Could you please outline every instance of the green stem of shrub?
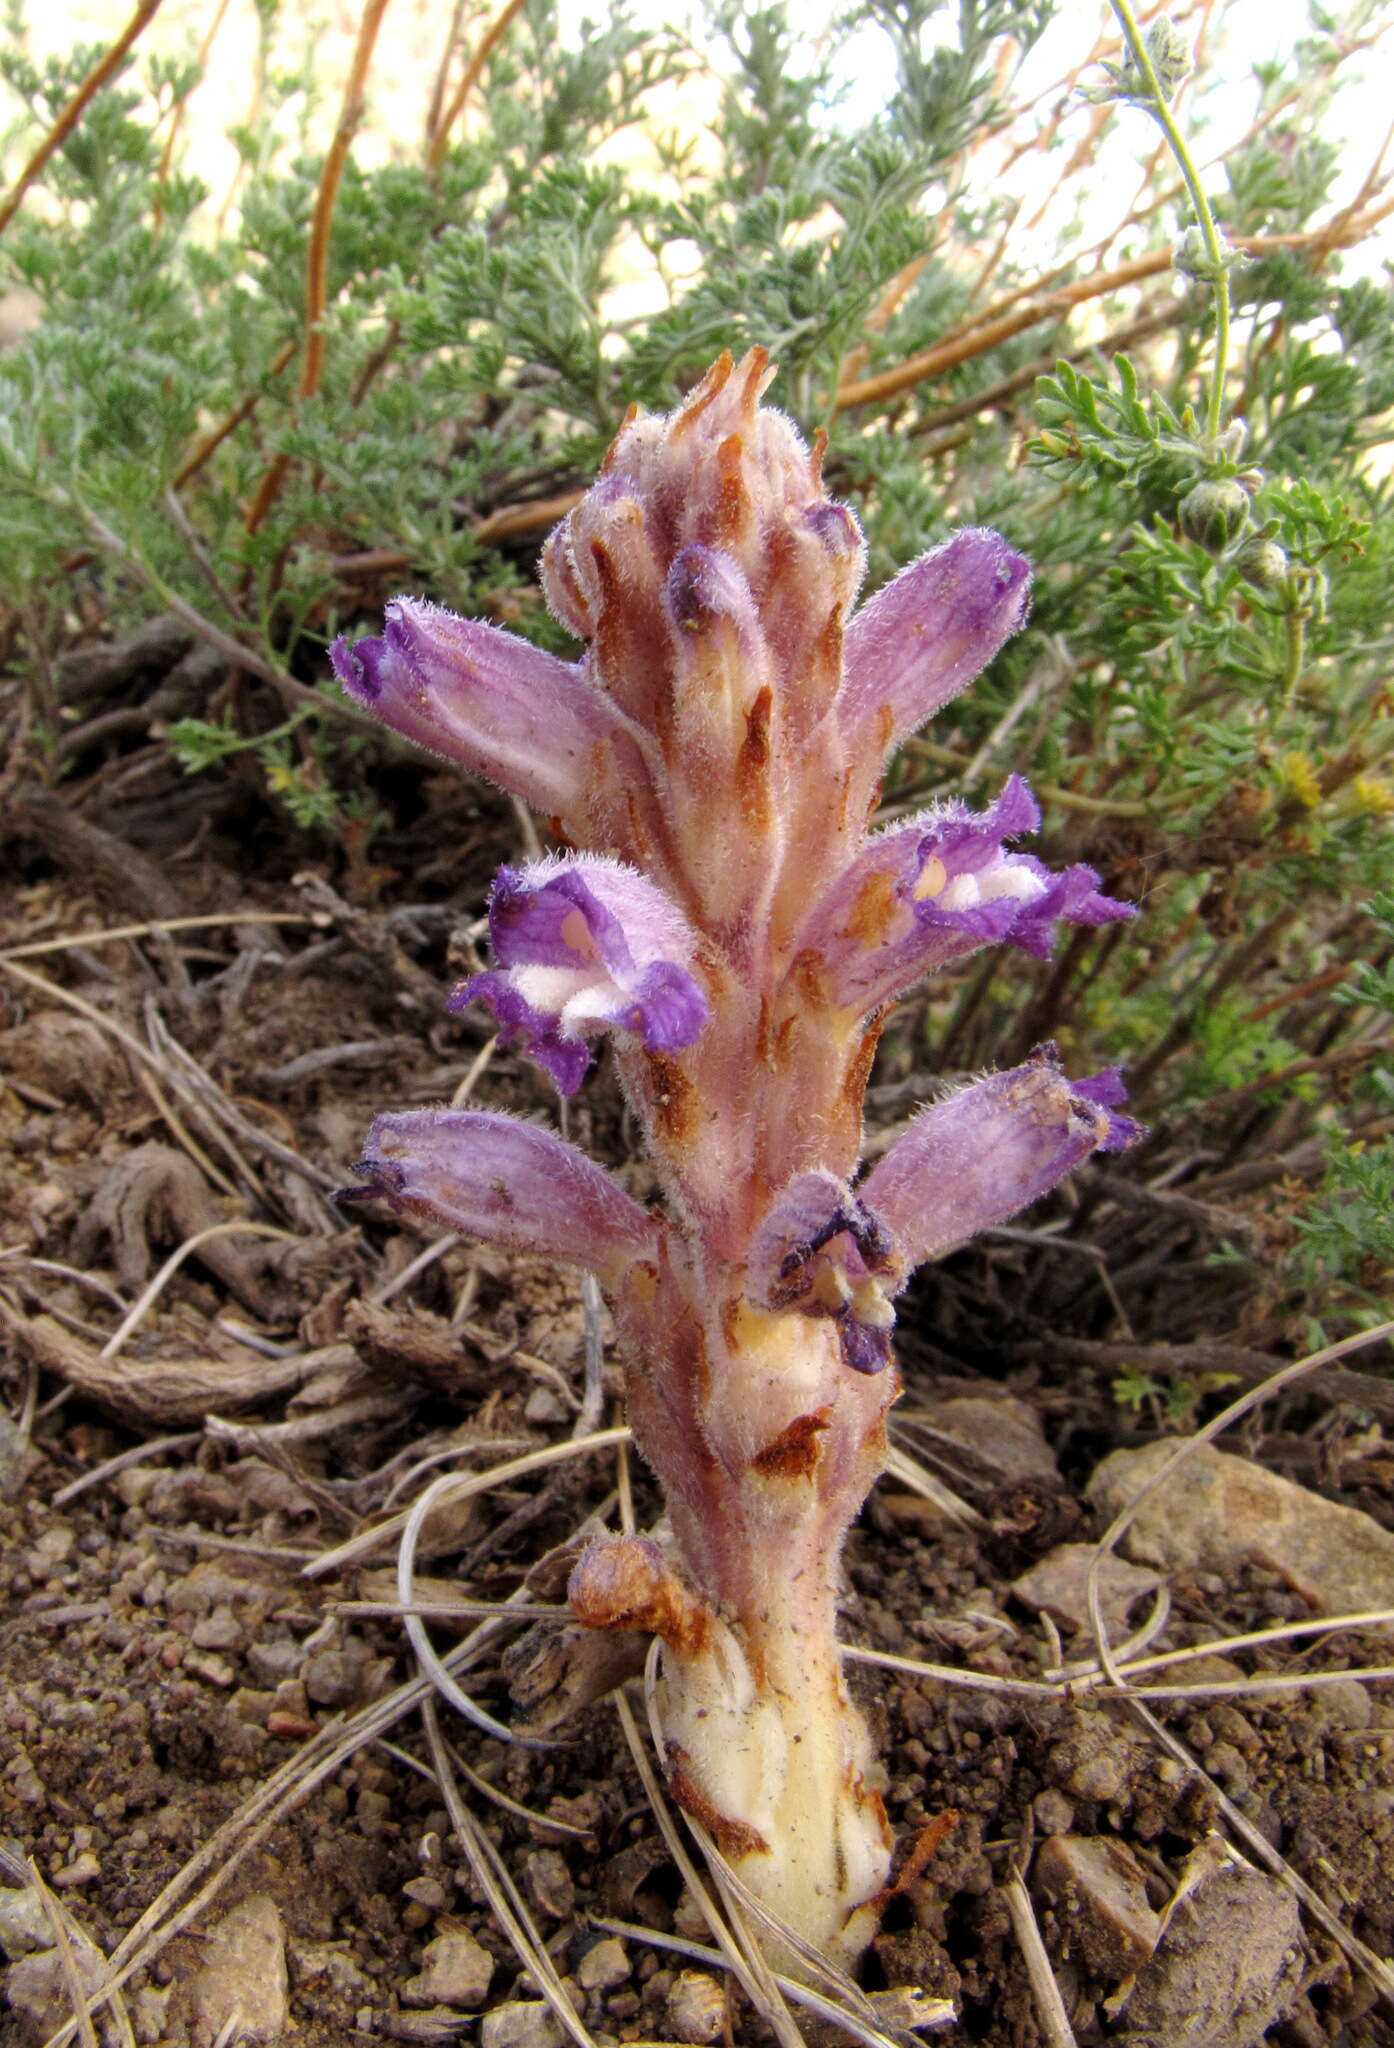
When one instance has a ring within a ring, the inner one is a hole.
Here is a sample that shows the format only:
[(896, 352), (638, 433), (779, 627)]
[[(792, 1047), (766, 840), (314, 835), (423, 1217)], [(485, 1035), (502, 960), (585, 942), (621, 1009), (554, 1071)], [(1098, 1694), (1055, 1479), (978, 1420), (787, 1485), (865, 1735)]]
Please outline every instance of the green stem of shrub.
[(1230, 290), (1226, 252), (1192, 155), (1164, 94), (1129, 0), (1111, 0), (1111, 6), (1148, 96), (1146, 106), (1160, 126), (1186, 186), (1205, 245), (1215, 300), (1215, 348), (1205, 427), (1211, 440), (1217, 438), (1222, 425), (1223, 391), (1228, 362), (1231, 316)]

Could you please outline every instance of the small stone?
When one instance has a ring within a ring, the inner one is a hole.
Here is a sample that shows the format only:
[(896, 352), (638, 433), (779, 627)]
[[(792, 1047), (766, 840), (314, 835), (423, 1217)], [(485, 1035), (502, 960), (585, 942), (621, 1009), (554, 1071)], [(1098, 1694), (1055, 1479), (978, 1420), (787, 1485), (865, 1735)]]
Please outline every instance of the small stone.
[(222, 1917), (200, 1945), (200, 1966), (189, 1982), (195, 2048), (211, 2048), (226, 2030), (240, 2044), (278, 2043), (288, 2024), (288, 1981), (283, 1929), (275, 1900), (267, 1893), (250, 1896)]
[[(4, 1995), (13, 2012), (31, 2021), (42, 2041), (71, 2017), (72, 2007), (65, 1960), (53, 1947), (25, 1956), (11, 1965), (4, 1977)], [(75, 1972), (80, 1989), (88, 1995), (95, 1991), (106, 1975), (106, 1960), (89, 1940), (71, 1940), (68, 1964)]]
[[(1195, 1443), (1188, 1456), (1160, 1489), (1145, 1500), (1122, 1540), (1130, 1557), (1164, 1571), (1202, 1569), (1226, 1576), (1239, 1566), (1256, 1560), (1273, 1568), (1321, 1612), (1336, 1613), (1394, 1607), (1394, 1536), (1363, 1511), (1334, 1503), (1248, 1459)], [(1165, 1439), (1142, 1448), (1114, 1451), (1096, 1469), (1087, 1491), (1102, 1515), (1110, 1518), (1132, 1502), (1186, 1440)]]
[(631, 1975), (631, 1965), (622, 1941), (614, 1937), (607, 1937), (598, 1942), (585, 1953), (577, 1967), (576, 1976), (581, 1987), (588, 1992), (610, 1990), (626, 1980)]
[(1032, 1802), (1032, 1811), (1037, 1833), (1041, 1837), (1068, 1834), (1075, 1818), (1073, 1803), (1057, 1788), (1048, 1788), (1035, 1796)]
[(297, 1679), (304, 1659), (301, 1646), (293, 1641), (251, 1642), (246, 1653), (246, 1660), (257, 1683), (268, 1689), (278, 1688), (283, 1681)]
[(430, 1912), (441, 1912), (449, 1903), (446, 1889), (439, 1879), (429, 1876), (422, 1876), (407, 1881), (402, 1888), (407, 1897)]
[(473, 2010), (484, 2003), (495, 1968), (493, 1957), (465, 1930), (455, 1930), (438, 1935), (423, 1951), (421, 1971), (402, 1987), (402, 2003), (415, 2007), (445, 2006)]
[(310, 1657), (303, 1666), (301, 1674), (309, 1700), (316, 1704), (332, 1708), (348, 1705), (355, 1698), (357, 1691), (357, 1673), (350, 1661), (341, 1650), (324, 1650)]
[[(1096, 1551), (1094, 1545), (1068, 1543), (1057, 1546), (1013, 1582), (1012, 1591), (1021, 1602), (1076, 1630), (1088, 1633), (1091, 1627), (1087, 1594), (1089, 1577)], [(1135, 1603), (1162, 1585), (1163, 1576), (1108, 1553), (1099, 1569), (1097, 1580), (1101, 1618), (1111, 1638), (1121, 1632)]]
[(116, 1475), (112, 1483), (113, 1489), (127, 1508), (141, 1508), (159, 1483), (160, 1473), (149, 1467), (136, 1466), (122, 1471)]
[(557, 1849), (545, 1848), (531, 1852), (526, 1859), (526, 1871), (529, 1890), (534, 1902), (541, 1911), (553, 1918), (564, 1919), (570, 1915), (575, 1905), (575, 1887), (564, 1859)]
[(101, 1865), (95, 1854), (88, 1850), (77, 1856), (74, 1861), (56, 1873), (52, 1881), (55, 1887), (68, 1888), (91, 1882), (101, 1876)]
[(1123, 2013), (1123, 2025), (1135, 2041), (1185, 2042), (1188, 2048), (1252, 2048), (1295, 2004), (1304, 1961), (1297, 1898), (1278, 1880), (1242, 1861), (1213, 1837), (1188, 1857), (1156, 1951), (1139, 1971)]
[(298, 1714), (274, 1708), (266, 1717), (266, 1726), (268, 1734), (286, 1739), (300, 1739), (309, 1737), (317, 1732), (317, 1723), (306, 1714)]
[(530, 1392), (524, 1405), (524, 1418), (528, 1423), (536, 1425), (554, 1424), (568, 1419), (568, 1410), (556, 1392), (548, 1386), (537, 1386)]
[(384, 1793), (373, 1790), (364, 1790), (357, 1793), (356, 1814), (359, 1824), (365, 1833), (376, 1834), (384, 1832), (394, 1817), (394, 1802)]
[(1033, 1406), (1012, 1396), (985, 1397), (970, 1394), (927, 1403), (916, 1409), (916, 1426), (930, 1436), (937, 1436), (964, 1454), (969, 1469), (1009, 1483), (1033, 1478), (1058, 1482), (1059, 1475), (1054, 1456), (1044, 1438), (1039, 1415)]
[(200, 1649), (240, 1653), (246, 1645), (246, 1633), (228, 1605), (216, 1606), (211, 1613), (196, 1622), (191, 1635), (193, 1645)]
[(1033, 1885), (1058, 1908), (1057, 1919), (1066, 1955), (1077, 1951), (1092, 1974), (1112, 1984), (1133, 1972), (1153, 1953), (1161, 1932), (1161, 1919), (1147, 1902), (1145, 1873), (1124, 1843), (1108, 1837), (1053, 1836), (1040, 1846), (1033, 1872)]
[(127, 1993), (128, 2009), (135, 2038), (142, 2048), (167, 2048), (173, 2041), (167, 2010), (172, 1994), (172, 1986), (147, 1985), (133, 1994)]
[(720, 1982), (709, 1974), (696, 1970), (682, 1970), (669, 1989), (666, 2002), (668, 2024), (677, 2041), (693, 2044), (711, 2044), (720, 2039), (725, 2029), (728, 2008), (725, 1992)]
[(545, 2001), (514, 2001), (496, 2007), (484, 2016), (480, 2028), (480, 2048), (561, 2048), (567, 2036), (551, 2007)]
[(24, 1955), (51, 1947), (53, 1943), (52, 1929), (37, 1892), (30, 1885), (20, 1888), (0, 1888), (0, 1949), (9, 1960), (13, 1961)]
[(236, 1674), (234, 1667), (226, 1658), (211, 1651), (202, 1651), (191, 1647), (182, 1658), (182, 1669), (221, 1688), (232, 1687)]

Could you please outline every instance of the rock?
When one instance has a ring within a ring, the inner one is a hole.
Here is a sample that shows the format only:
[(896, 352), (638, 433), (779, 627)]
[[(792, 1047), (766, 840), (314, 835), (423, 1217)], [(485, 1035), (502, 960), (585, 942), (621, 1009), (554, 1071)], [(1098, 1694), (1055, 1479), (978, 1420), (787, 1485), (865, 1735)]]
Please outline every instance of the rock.
[(666, 2002), (669, 2027), (677, 2041), (694, 2044), (711, 2044), (721, 2038), (726, 2026), (728, 2010), (725, 1992), (721, 1982), (704, 1971), (683, 1970), (675, 1979), (668, 1993)]
[(576, 1972), (578, 1982), (585, 1991), (602, 1991), (614, 1989), (631, 1975), (631, 1965), (622, 1940), (614, 1937), (606, 1937), (590, 1948), (581, 1959)]
[(564, 1919), (570, 1915), (575, 1906), (575, 1887), (563, 1856), (555, 1848), (542, 1848), (527, 1855), (525, 1867), (529, 1892), (538, 1909), (553, 1918)]
[[(1088, 1575), (1095, 1555), (1094, 1545), (1069, 1543), (1057, 1546), (1011, 1585), (1017, 1598), (1037, 1611), (1046, 1611), (1057, 1621), (1090, 1635), (1091, 1631), (1087, 1594)], [(1110, 1554), (1104, 1560), (1098, 1575), (1101, 1616), (1111, 1639), (1115, 1639), (1125, 1630), (1129, 1613), (1136, 1602), (1163, 1584), (1163, 1575)]]
[(1121, 2015), (1122, 2038), (1130, 2048), (1174, 2048), (1182, 2040), (1188, 2048), (1250, 2048), (1291, 2009), (1297, 1998), (1304, 1957), (1296, 1897), (1278, 1880), (1246, 1864), (1212, 1837), (1188, 1857), (1155, 1954), (1140, 1970)]
[[(3, 1978), (4, 1995), (11, 2010), (31, 2022), (41, 2042), (70, 2019), (72, 2009), (64, 1960), (53, 1947), (23, 1957), (10, 1966)], [(105, 1959), (90, 1941), (70, 1935), (69, 1955), (78, 1984), (86, 1996), (95, 1991), (106, 1975)]]
[(30, 1885), (19, 1888), (0, 1887), (0, 1949), (9, 1960), (14, 1961), (27, 1954), (53, 1946), (52, 1930), (37, 1892)]
[(92, 1882), (101, 1876), (101, 1867), (97, 1856), (89, 1850), (81, 1853), (53, 1876), (52, 1882), (55, 1888), (67, 1888)]
[(195, 2048), (209, 2048), (222, 2037), (224, 2028), (238, 2044), (278, 2043), (288, 2023), (288, 1984), (283, 1929), (275, 1900), (267, 1893), (251, 1895), (224, 1915), (200, 1944), (201, 1965), (188, 1984)]
[(253, 1642), (247, 1650), (246, 1660), (257, 1683), (264, 1688), (273, 1689), (285, 1681), (297, 1678), (304, 1660), (304, 1652), (297, 1642), (285, 1640)]
[(1037, 1478), (1058, 1483), (1059, 1476), (1053, 1454), (1044, 1438), (1036, 1408), (1012, 1397), (963, 1396), (929, 1403), (913, 1412), (916, 1433), (939, 1437), (966, 1454), (974, 1466), (997, 1483)]
[[(1121, 1542), (1135, 1560), (1168, 1571), (1198, 1568), (1224, 1574), (1254, 1559), (1280, 1573), (1322, 1612), (1336, 1613), (1394, 1606), (1394, 1536), (1362, 1511), (1334, 1503), (1247, 1460), (1199, 1444), (1155, 1496), (1148, 1499)], [(1140, 1449), (1115, 1451), (1095, 1470), (1087, 1492), (1107, 1519), (1132, 1502), (1177, 1449), (1179, 1440), (1166, 1439)]]
[(470, 2009), (483, 2005), (495, 1969), (493, 1957), (466, 1931), (462, 1929), (440, 1934), (423, 1949), (421, 1972), (403, 1984), (401, 1995), (404, 2004), (415, 2007), (443, 2006)]
[(545, 2001), (515, 2001), (498, 2006), (483, 2017), (480, 2029), (480, 2048), (561, 2048), (567, 2037), (552, 2009)]
[(1161, 1932), (1162, 1920), (1147, 1902), (1145, 1872), (1122, 1842), (1111, 1838), (1055, 1835), (1042, 1843), (1034, 1862), (1033, 1885), (1056, 1909), (1056, 1925), (1065, 1957), (1077, 1953), (1091, 1974), (1112, 1984), (1133, 1973), (1154, 1953)]
[(1137, 1731), (1116, 1721), (1106, 1712), (1081, 1708), (1069, 1719), (1059, 1740), (1052, 1745), (1048, 1755), (1051, 1779), (1058, 1788), (1078, 1799), (1091, 1799), (1110, 1804), (1122, 1803), (1148, 1763), (1151, 1750)]
[(330, 1708), (346, 1706), (355, 1699), (358, 1689), (358, 1672), (354, 1664), (342, 1650), (327, 1649), (312, 1655), (303, 1665), (301, 1674), (309, 1701)]
[(222, 1604), (213, 1609), (212, 1613), (197, 1621), (191, 1633), (191, 1642), (198, 1649), (240, 1653), (246, 1646), (246, 1632), (228, 1605)]

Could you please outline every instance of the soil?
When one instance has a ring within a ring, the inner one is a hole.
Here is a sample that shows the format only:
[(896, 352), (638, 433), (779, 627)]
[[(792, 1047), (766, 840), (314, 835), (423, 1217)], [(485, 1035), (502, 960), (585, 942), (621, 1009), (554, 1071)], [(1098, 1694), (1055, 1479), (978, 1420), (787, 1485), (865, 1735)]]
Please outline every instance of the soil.
[[(517, 837), (508, 807), (446, 779), (384, 772), (378, 793), (406, 819), (358, 861), (294, 835), (235, 770), (177, 786), (121, 754), (88, 764), (79, 835), (30, 809), (0, 901), (0, 951), (63, 940), (0, 971), (0, 1576), (0, 1886), (19, 1889), (30, 1856), (71, 1929), (108, 1954), (206, 1844), (222, 1886), (126, 1983), (130, 2039), (162, 2045), (252, 2039), (205, 1997), (211, 1933), (238, 1902), (274, 1901), (289, 1966), (288, 2038), (310, 2048), (378, 2039), (457, 2040), (474, 2019), (415, 1984), (439, 1935), (467, 1929), (494, 1960), (486, 1993), (486, 2045), (557, 2040), (452, 1830), (413, 1704), (391, 1720), (383, 1706), (416, 1671), (397, 1619), (390, 1547), (318, 1576), (304, 1568), (419, 1490), (418, 1466), (442, 1452), (475, 1469), (573, 1434), (585, 1391), (583, 1305), (572, 1279), (462, 1243), (409, 1273), (429, 1241), (390, 1219), (346, 1220), (329, 1203), (375, 1110), (447, 1098), (473, 1075), (484, 1033), (440, 1012), (440, 991), (471, 964), (487, 877)], [(1394, 1947), (1394, 1684), (1375, 1682), (1159, 1708), (1208, 1778), (1169, 1756), (1123, 1705), (996, 1693), (858, 1663), (852, 1681), (876, 1728), (904, 1870), (864, 1969), (868, 1991), (909, 1983), (959, 2007), (956, 2039), (1022, 2045), (1049, 2038), (1007, 1897), (1020, 1868), (1075, 2038), (1225, 2048), (1391, 2043), (1394, 2027), (1369, 1978), (1309, 1915), (1292, 1939), (1281, 1887), (1215, 1850), (1220, 1788), (1358, 1939), (1383, 1956)], [(1040, 1678), (1052, 1635), (1012, 1583), (1060, 1544), (1096, 1535), (1082, 1488), (1098, 1459), (1165, 1426), (1115, 1399), (1107, 1374), (993, 1343), (1013, 1281), (998, 1252), (953, 1260), (906, 1307), (903, 1443), (978, 1515), (966, 1528), (898, 1476), (883, 1480), (848, 1542), (847, 1642), (998, 1678)], [(773, 2038), (740, 1997), (674, 1989), (690, 1959), (644, 1934), (708, 1941), (626, 1752), (613, 1704), (601, 1698), (558, 1721), (552, 1746), (505, 1745), (441, 1710), (442, 1731), (479, 1782), (464, 1789), (597, 2042)], [(612, 1512), (618, 1466), (609, 1450), (498, 1487), (430, 1536), (419, 1567), (431, 1598), (501, 1602), (592, 1513)], [(1391, 1525), (1390, 1459), (1370, 1411), (1300, 1395), (1268, 1412), (1239, 1448)], [(1228, 1583), (1199, 1571), (1173, 1577), (1165, 1649), (1308, 1616), (1301, 1593), (1257, 1565)], [(1049, 1837), (1104, 1839), (1122, 1854), (1137, 1916), (1167, 1933), (1160, 1970), (1102, 1908), (1032, 1874), (1032, 1844)], [(520, 1651), (491, 1648), (468, 1682), (490, 1715), (519, 1721), (532, 1672), (568, 1664), (546, 1627)], [(1235, 1653), (1219, 1674), (1356, 1667), (1380, 1656), (1353, 1634)], [(603, 1071), (571, 1110), (571, 1134), (614, 1167), (634, 1158), (622, 1104)], [(192, 1236), (240, 1216), (283, 1233), (203, 1237), (109, 1360), (100, 1355), (166, 1256)], [(477, 1102), (552, 1114), (531, 1070), (497, 1053), (473, 1081)], [(298, 1756), (324, 1775), (249, 1848), (249, 1805)], [(0, 2013), (2, 2048), (41, 2041), (69, 2010), (60, 1997), (48, 2019)], [(126, 938), (73, 939), (171, 912), (220, 921)], [(334, 1733), (377, 1702), (381, 1737), (334, 1755)], [(955, 1434), (965, 1402), (997, 1402), (1004, 1428)], [(639, 1524), (660, 1512), (643, 1472), (634, 1472)], [(474, 1622), (432, 1621), (442, 1650)], [(1098, 1323), (1064, 1329), (1087, 1349)]]

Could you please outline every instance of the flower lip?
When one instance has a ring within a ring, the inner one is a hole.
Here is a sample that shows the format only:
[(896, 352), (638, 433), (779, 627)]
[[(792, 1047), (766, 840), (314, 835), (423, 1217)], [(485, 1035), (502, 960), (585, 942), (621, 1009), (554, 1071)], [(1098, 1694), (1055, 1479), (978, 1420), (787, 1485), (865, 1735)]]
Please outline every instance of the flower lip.
[(954, 802), (871, 836), (812, 913), (799, 940), (800, 952), (820, 958), (823, 984), (832, 1003), (866, 1012), (904, 992), (921, 974), (935, 971), (984, 944), (1009, 942), (1038, 957), (1050, 956), (1057, 923), (1098, 924), (1134, 915), (1132, 907), (1100, 894), (1096, 871), (1079, 863), (1056, 875), (1033, 855), (1008, 852), (1004, 842), (1039, 825), (1039, 810), (1024, 779), (1013, 774), (994, 803), (981, 814)]
[(456, 1012), (478, 998), (493, 1007), (505, 1044), (519, 1043), (549, 1071), (563, 1094), (579, 1088), (593, 1056), (586, 1038), (607, 1028), (636, 1035), (650, 1051), (672, 1053), (692, 1043), (708, 1020), (707, 999), (690, 969), (697, 941), (680, 912), (655, 885), (634, 871), (600, 857), (553, 857), (520, 869), (502, 868), (490, 898), (490, 929), (498, 966), (472, 977), (453, 992), (447, 1006)]

